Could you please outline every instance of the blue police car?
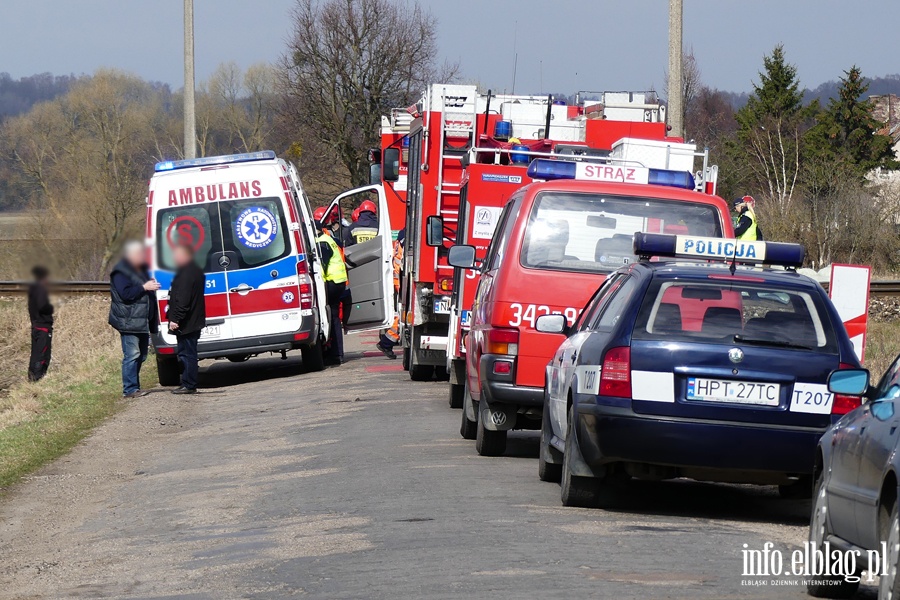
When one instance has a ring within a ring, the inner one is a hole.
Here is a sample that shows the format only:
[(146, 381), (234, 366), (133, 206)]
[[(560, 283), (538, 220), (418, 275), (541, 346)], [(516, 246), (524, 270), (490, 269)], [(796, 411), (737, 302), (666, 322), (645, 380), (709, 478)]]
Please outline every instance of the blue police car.
[(809, 495), (817, 441), (833, 422), (860, 405), (860, 397), (830, 393), (827, 382), (831, 372), (860, 366), (838, 314), (820, 284), (792, 270), (803, 262), (804, 250), (800, 245), (687, 236), (637, 233), (633, 251), (641, 260), (618, 270), (602, 284), (571, 327), (562, 315), (543, 315), (536, 323), (537, 330), (566, 336), (547, 368), (539, 469), (542, 481), (561, 481), (564, 506), (595, 506), (613, 500), (617, 484), (629, 478), (660, 479), (683, 477), (709, 481), (779, 485), (783, 495)]

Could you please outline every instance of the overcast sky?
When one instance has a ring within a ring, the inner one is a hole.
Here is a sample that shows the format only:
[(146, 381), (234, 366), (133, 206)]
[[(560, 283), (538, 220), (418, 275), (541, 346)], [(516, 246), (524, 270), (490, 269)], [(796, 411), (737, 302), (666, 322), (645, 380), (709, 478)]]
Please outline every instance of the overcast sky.
[[(517, 92), (525, 92), (663, 88), (667, 47), (667, 0), (422, 0), (440, 20), (439, 41), (443, 57), (460, 62), (463, 77), (499, 91), (512, 88), (514, 56), (518, 52)], [(778, 42), (784, 43), (789, 59), (798, 66), (802, 85), (812, 87), (836, 77), (855, 62), (871, 77), (900, 72), (900, 48), (895, 27), (900, 21), (900, 1), (890, 0), (685, 0), (685, 48), (694, 47), (706, 84), (730, 91), (748, 91), (765, 55)], [(42, 72), (82, 74), (103, 66), (118, 67), (180, 88), (182, 80), (182, 0), (0, 0), (0, 69), (16, 77)], [(206, 78), (220, 62), (235, 61), (242, 66), (278, 59), (289, 31), (289, 10), (295, 0), (195, 0), (197, 78)]]

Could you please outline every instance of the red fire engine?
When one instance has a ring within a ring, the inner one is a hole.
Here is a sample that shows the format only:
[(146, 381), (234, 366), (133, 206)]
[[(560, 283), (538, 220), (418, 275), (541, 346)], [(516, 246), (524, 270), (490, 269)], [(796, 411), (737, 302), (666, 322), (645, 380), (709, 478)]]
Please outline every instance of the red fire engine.
[(538, 157), (600, 159), (616, 153), (616, 144), (624, 138), (665, 141), (667, 146), (682, 140), (666, 138), (665, 109), (654, 92), (604, 92), (568, 105), (547, 96), (516, 96), (479, 93), (474, 85), (431, 85), (419, 103), (407, 109), (396, 109), (382, 119), (382, 149), (373, 152), (373, 178), (384, 184), (394, 231), (406, 227), (400, 306), (405, 365), (414, 380), (431, 379), (437, 367), (438, 377), (449, 375), (451, 405), (460, 406), (464, 381), (464, 335), (474, 294), (475, 272), (455, 270), (446, 261), (447, 249), (453, 244), (473, 244), (483, 258), (502, 207), (514, 191), (532, 180), (525, 174), (531, 160)]

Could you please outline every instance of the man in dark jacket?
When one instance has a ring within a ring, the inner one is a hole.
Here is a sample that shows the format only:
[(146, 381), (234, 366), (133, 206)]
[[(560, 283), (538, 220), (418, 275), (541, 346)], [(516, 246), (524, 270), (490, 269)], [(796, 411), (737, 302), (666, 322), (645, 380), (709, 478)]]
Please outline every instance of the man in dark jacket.
[(108, 323), (120, 333), (123, 354), (122, 369), (123, 394), (127, 399), (147, 395), (140, 387), (140, 372), (142, 364), (147, 360), (150, 334), (158, 332), (158, 316), (155, 292), (161, 287), (158, 282), (150, 277), (145, 262), (144, 247), (141, 242), (135, 241), (125, 245), (122, 258), (113, 269), (110, 275), (111, 304)]
[(173, 251), (173, 259), (177, 269), (169, 294), (167, 317), (169, 324), (169, 331), (177, 337), (177, 355), (182, 367), (181, 386), (172, 392), (176, 394), (196, 394), (198, 371), (198, 342), (205, 323), (205, 276), (194, 260), (194, 248), (187, 244), (178, 244)]
[(28, 381), (38, 381), (46, 374), (51, 358), (51, 349), (54, 307), (50, 302), (48, 292), (49, 272), (47, 268), (40, 266), (36, 266), (31, 270), (34, 280), (28, 290), (28, 308), (31, 325), (31, 351), (28, 370)]

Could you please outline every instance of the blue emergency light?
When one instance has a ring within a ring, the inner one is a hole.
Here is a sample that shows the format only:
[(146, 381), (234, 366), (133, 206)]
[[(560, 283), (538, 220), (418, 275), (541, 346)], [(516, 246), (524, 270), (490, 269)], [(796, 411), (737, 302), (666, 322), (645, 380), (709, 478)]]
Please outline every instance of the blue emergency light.
[(633, 240), (634, 254), (640, 257), (673, 257), (732, 261), (745, 264), (767, 264), (793, 268), (802, 266), (805, 256), (805, 248), (799, 244), (757, 241), (736, 240), (736, 239), (635, 232)]
[(254, 152), (229, 155), (205, 157), (200, 158), (158, 162), (155, 166), (155, 172), (162, 172), (188, 168), (240, 163), (276, 159), (275, 151), (267, 150)]
[[(543, 159), (534, 159), (528, 167), (527, 175), (533, 179), (547, 180), (578, 179), (578, 163), (572, 161)], [(695, 181), (693, 175), (686, 171), (678, 171), (658, 169), (649, 169), (628, 167), (622, 167), (627, 169), (643, 171), (647, 173), (647, 183), (651, 184), (692, 190), (695, 189)]]

